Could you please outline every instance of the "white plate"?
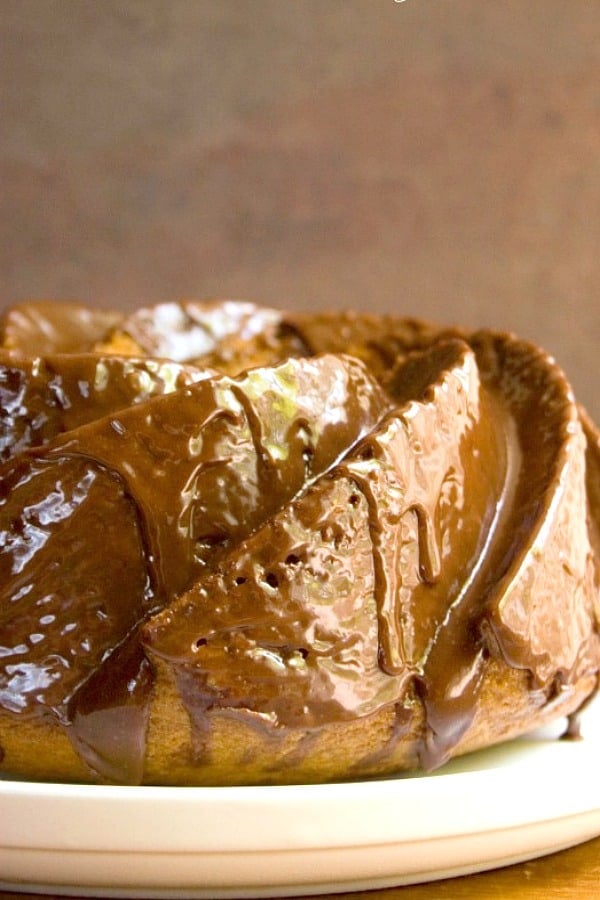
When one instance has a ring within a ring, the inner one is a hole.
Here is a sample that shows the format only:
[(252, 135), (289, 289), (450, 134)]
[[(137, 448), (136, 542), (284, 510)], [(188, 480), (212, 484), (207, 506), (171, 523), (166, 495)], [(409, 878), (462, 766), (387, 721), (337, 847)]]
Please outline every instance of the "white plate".
[(99, 896), (189, 898), (271, 897), (380, 888), (447, 877), (509, 864), (562, 849), (600, 834), (600, 781), (597, 770), (600, 747), (600, 701), (585, 713), (583, 741), (557, 741), (557, 729), (455, 761), (434, 775), (367, 782), (313, 786), (225, 788), (165, 788), (81, 786), (0, 781), (0, 885), (3, 889)]

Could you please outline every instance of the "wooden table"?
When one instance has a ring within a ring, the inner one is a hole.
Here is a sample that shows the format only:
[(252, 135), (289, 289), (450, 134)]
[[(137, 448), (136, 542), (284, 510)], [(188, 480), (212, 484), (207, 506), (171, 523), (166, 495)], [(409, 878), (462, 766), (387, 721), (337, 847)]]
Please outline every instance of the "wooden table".
[[(484, 873), (425, 884), (392, 889), (353, 893), (322, 895), (322, 900), (404, 900), (443, 900), (448, 897), (454, 900), (494, 900), (552, 900), (556, 898), (579, 898), (587, 900), (598, 895), (600, 887), (600, 837), (586, 843), (559, 853), (521, 864)], [(0, 900), (42, 900), (48, 896), (0, 891)]]

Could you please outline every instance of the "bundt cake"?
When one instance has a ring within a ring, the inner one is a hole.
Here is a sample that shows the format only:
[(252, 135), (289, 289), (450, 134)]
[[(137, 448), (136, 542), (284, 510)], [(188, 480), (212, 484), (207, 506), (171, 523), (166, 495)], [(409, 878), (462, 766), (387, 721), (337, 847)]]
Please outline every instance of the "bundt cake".
[(352, 313), (294, 314), (237, 301), (163, 303), (126, 314), (55, 302), (25, 303), (4, 312), (0, 338), (0, 770), (16, 777), (65, 781), (191, 785), (295, 783), (357, 778), (438, 767), (451, 757), (511, 738), (558, 717), (574, 715), (597, 691), (600, 666), (600, 437), (553, 358), (534, 345), (507, 334), (443, 327), (413, 319)]

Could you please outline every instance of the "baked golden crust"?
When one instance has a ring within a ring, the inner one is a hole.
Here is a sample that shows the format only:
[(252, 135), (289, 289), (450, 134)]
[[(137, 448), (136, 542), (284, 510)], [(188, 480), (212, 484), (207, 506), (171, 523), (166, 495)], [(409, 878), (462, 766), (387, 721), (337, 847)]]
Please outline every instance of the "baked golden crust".
[[(319, 729), (285, 728), (281, 733), (243, 723), (243, 719), (217, 712), (211, 719), (208, 742), (199, 749), (177, 690), (169, 676), (158, 673), (152, 700), (142, 783), (191, 786), (212, 785), (310, 783), (388, 776), (420, 769), (420, 751), (425, 724), (423, 705), (413, 696), (407, 723), (399, 720), (394, 706), (386, 707), (369, 717), (326, 725)], [(577, 711), (596, 688), (596, 676), (583, 677), (571, 692), (547, 705), (543, 696), (532, 697), (527, 673), (508, 667), (498, 660), (489, 661), (473, 723), (453, 751), (455, 757), (507, 741)], [(0, 712), (0, 742), (4, 750), (3, 769), (12, 776), (35, 780), (81, 783), (101, 783), (104, 778), (81, 759), (64, 729), (52, 719), (24, 722)]]

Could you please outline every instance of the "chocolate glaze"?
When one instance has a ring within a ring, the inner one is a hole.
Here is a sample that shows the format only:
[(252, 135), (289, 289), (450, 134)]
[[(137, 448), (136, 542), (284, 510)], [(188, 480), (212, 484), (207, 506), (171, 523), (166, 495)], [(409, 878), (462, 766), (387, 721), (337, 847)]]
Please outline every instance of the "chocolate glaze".
[(370, 429), (390, 401), (359, 362), (325, 356), (308, 363), (292, 360), (271, 369), (254, 369), (239, 378), (218, 377), (204, 380), (172, 394), (156, 398), (113, 417), (105, 417), (59, 437), (42, 452), (49, 459), (86, 457), (94, 460), (121, 478), (140, 513), (153, 583), (162, 603), (182, 590), (213, 560), (215, 553), (244, 536), (295, 494), (308, 479), (332, 464), (346, 448)]
[[(210, 706), (250, 709), (278, 725), (306, 727), (374, 712), (383, 705), (407, 700), (411, 682), (427, 683), (430, 722), (453, 720), (452, 740), (445, 735), (445, 750), (455, 743), (471, 721), (475, 706), (463, 674), (476, 668), (481, 647), (465, 647), (465, 659), (430, 671), (430, 658), (451, 646), (458, 654), (457, 635), (465, 630), (465, 587), (492, 538), (512, 475), (506, 457), (505, 436), (480, 389), (474, 355), (463, 342), (439, 345), (422, 359), (410, 361), (401, 389), (414, 397), (383, 417), (382, 422), (333, 468), (228, 555), (217, 568), (145, 627), (146, 651), (169, 660), (178, 671), (184, 702), (198, 721), (197, 697), (204, 696), (202, 716)], [(448, 675), (452, 670), (464, 683), (457, 700), (448, 694), (457, 687)], [(452, 611), (460, 604), (461, 616)]]
[(93, 349), (96, 343), (102, 339), (108, 330), (116, 326), (121, 317), (119, 313), (108, 310), (93, 309), (84, 305), (54, 301), (30, 301), (11, 308), (5, 311), (0, 320), (0, 335), (2, 346), (7, 350), (14, 351), (29, 356), (63, 353), (84, 353)]
[(208, 377), (211, 371), (160, 359), (126, 358), (93, 354), (65, 354), (30, 357), (0, 351), (0, 460), (4, 461), (30, 447), (49, 443), (54, 437), (122, 409), (144, 402), (152, 397), (179, 390), (187, 385)]
[(151, 667), (142, 650), (138, 629), (134, 629), (110, 654), (105, 661), (83, 685), (71, 704), (68, 714), (71, 725), (69, 733), (78, 752), (91, 769), (101, 773), (107, 780), (136, 784), (142, 780), (146, 746), (145, 741), (153, 679)]
[[(91, 459), (64, 457), (51, 461), (41, 455), (27, 459), (20, 457), (2, 467), (0, 519), (0, 630), (2, 651), (0, 685), (0, 702), (4, 708), (22, 714), (53, 712), (61, 721), (68, 721), (68, 709), (75, 693), (153, 604), (136, 508), (118, 478)], [(119, 528), (111, 531), (110, 522), (119, 522)]]
[(291, 315), (227, 300), (223, 303), (164, 304), (124, 317), (35, 303), (5, 314), (0, 372), (0, 575), (0, 706), (13, 716), (51, 716), (65, 728), (82, 759), (105, 780), (139, 782), (143, 776), (146, 729), (155, 665), (172, 670), (202, 754), (214, 712), (235, 716), (277, 738), (287, 727), (303, 730), (297, 754), (323, 726), (396, 708), (388, 752), (409, 728), (415, 703), (422, 703), (427, 721), (419, 755), (427, 768), (445, 761), (475, 718), (486, 661), (491, 655), (529, 673), (532, 695), (551, 706), (583, 676), (599, 673), (600, 443), (594, 424), (576, 406), (562, 372), (541, 350), (507, 335), (461, 333), (414, 320), (353, 314)]
[[(79, 712), (78, 698), (88, 710), (94, 706), (92, 686), (110, 677), (115, 649), (144, 618), (190, 584), (233, 541), (239, 540), (319, 473), (336, 462), (345, 449), (366, 434), (390, 406), (389, 399), (357, 361), (328, 356), (301, 363), (291, 360), (270, 370), (256, 369), (237, 379), (212, 377), (61, 434), (43, 447), (33, 447), (6, 463), (0, 473), (5, 496), (0, 512), (3, 543), (2, 642), (1, 703), (11, 711), (33, 714), (51, 710), (64, 722), (73, 722), (71, 732), (79, 746), (90, 746), (89, 727), (82, 738), (78, 733), (91, 714)], [(108, 711), (104, 692), (98, 697), (96, 721)], [(87, 654), (79, 655), (80, 629), (85, 630)], [(127, 705), (145, 702), (147, 691), (139, 690)], [(49, 602), (48, 633), (39, 628)], [(95, 610), (90, 600), (97, 597), (100, 608)], [(102, 678), (91, 677), (101, 666)], [(117, 605), (106, 613), (106, 602)]]

